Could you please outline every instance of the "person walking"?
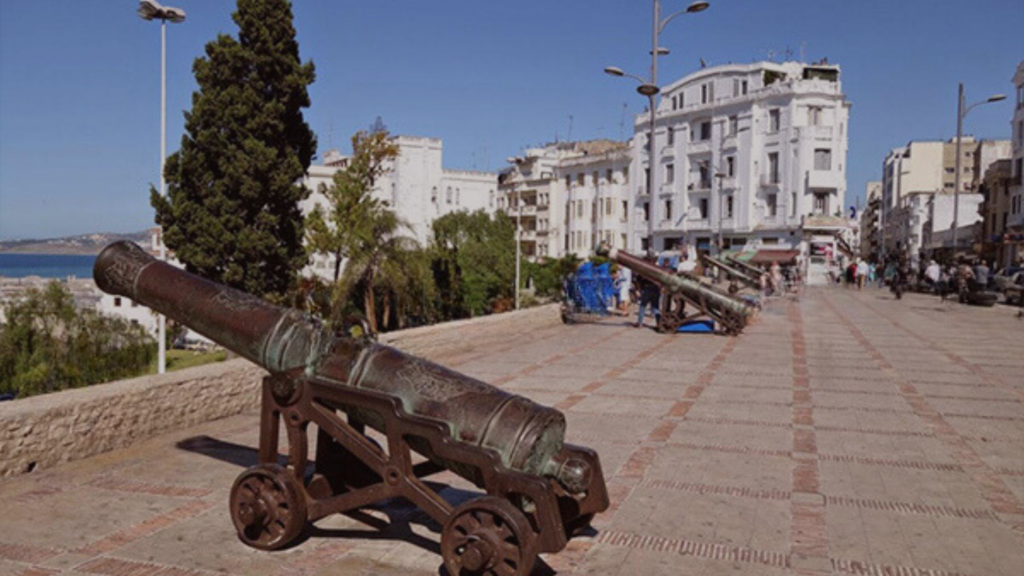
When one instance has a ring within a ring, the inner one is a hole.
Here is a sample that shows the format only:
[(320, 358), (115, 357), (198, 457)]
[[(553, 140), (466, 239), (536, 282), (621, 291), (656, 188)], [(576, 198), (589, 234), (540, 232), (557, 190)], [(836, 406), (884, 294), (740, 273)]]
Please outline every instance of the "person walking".
[(624, 266), (619, 268), (618, 273), (617, 286), (619, 303), (619, 313), (625, 316), (628, 312), (630, 301), (630, 293), (632, 286), (632, 270)]
[(660, 322), (660, 287), (652, 281), (642, 276), (637, 275), (636, 280), (640, 294), (638, 315), (635, 327), (639, 328), (643, 326), (647, 307), (651, 307), (656, 324)]
[(860, 258), (858, 258), (856, 272), (857, 276), (857, 285), (858, 291), (862, 290), (864, 286), (867, 279), (868, 273), (868, 266), (867, 262)]

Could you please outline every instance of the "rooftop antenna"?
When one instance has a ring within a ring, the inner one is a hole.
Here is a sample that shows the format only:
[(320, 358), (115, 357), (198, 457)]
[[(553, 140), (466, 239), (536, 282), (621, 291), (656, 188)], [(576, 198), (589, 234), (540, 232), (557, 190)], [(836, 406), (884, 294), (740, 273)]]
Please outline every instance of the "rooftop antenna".
[(619, 140), (624, 142), (625, 138), (625, 127), (627, 112), (628, 103), (622, 102), (622, 112), (620, 121), (619, 126)]
[(776, 54), (776, 51), (773, 49), (763, 49), (762, 52), (766, 53), (767, 59), (769, 61), (774, 62)]
[(700, 61), (700, 65), (702, 69), (707, 67), (707, 64), (705, 60), (701, 57), (699, 60)]
[(571, 115), (568, 115), (568, 130), (567, 141), (572, 143), (573, 116), (572, 114), (569, 114)]
[(800, 47), (800, 61), (802, 62), (806, 62), (806, 41), (802, 41)]

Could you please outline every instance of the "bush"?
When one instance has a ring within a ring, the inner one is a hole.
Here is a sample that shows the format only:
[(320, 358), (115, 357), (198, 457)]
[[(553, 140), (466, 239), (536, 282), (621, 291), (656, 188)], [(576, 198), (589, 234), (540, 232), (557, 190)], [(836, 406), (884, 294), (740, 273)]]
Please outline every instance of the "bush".
[(42, 290), (30, 289), (23, 300), (6, 305), (7, 323), (0, 327), (0, 394), (12, 394), (22, 397), (131, 377), (144, 373), (156, 354), (157, 342), (142, 328), (121, 319), (101, 315), (93, 311), (76, 309), (71, 295), (59, 282), (53, 281)]

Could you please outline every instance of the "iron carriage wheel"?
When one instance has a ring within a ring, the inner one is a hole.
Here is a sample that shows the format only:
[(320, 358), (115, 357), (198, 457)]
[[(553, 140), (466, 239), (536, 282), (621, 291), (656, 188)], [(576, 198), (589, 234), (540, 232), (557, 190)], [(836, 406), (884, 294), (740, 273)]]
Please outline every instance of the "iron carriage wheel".
[(295, 542), (307, 524), (307, 511), (304, 491), (300, 483), (290, 471), (278, 464), (260, 464), (245, 471), (236, 480), (230, 493), (230, 507), (231, 517), (240, 538), (246, 545), (263, 550), (277, 550)]
[(486, 496), (463, 503), (455, 509), (445, 524), (441, 536), (441, 551), (445, 566), (451, 576), (528, 576), (532, 570), (536, 556), (534, 531), (522, 512), (505, 499)]

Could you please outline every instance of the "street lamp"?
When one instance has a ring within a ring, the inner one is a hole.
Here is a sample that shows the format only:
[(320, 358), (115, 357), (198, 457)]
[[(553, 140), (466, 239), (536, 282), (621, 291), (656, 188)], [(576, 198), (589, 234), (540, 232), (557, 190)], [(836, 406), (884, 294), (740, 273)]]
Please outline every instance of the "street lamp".
[(647, 191), (649, 198), (647, 239), (648, 237), (649, 248), (653, 248), (654, 208), (655, 154), (655, 97), (660, 91), (658, 84), (657, 65), (659, 56), (668, 54), (668, 50), (659, 46), (659, 37), (669, 22), (678, 16), (685, 14), (702, 12), (710, 6), (710, 2), (698, 1), (692, 3), (685, 9), (671, 14), (663, 19), (661, 15), (661, 9), (660, 0), (653, 0), (653, 16), (650, 79), (646, 80), (635, 75), (626, 73), (618, 67), (605, 67), (604, 72), (612, 76), (627, 77), (637, 80), (639, 84), (636, 91), (648, 98), (649, 119), (648, 164)]
[(1007, 97), (1003, 94), (994, 94), (985, 100), (977, 102), (965, 107), (964, 102), (964, 88), (963, 83), (959, 83), (958, 90), (957, 123), (955, 171), (954, 203), (952, 239), (952, 256), (956, 256), (958, 244), (958, 221), (959, 203), (958, 199), (961, 183), (961, 148), (963, 119), (967, 116), (970, 110), (979, 105), (1001, 101)]
[[(166, 156), (166, 22), (179, 23), (184, 21), (186, 17), (185, 11), (179, 8), (163, 6), (154, 0), (140, 0), (137, 14), (146, 21), (161, 20), (161, 92), (160, 111), (161, 137), (160, 160), (160, 193), (162, 197), (166, 194), (164, 173), (164, 167)], [(166, 372), (166, 318), (161, 314), (158, 318), (158, 373), (162, 374)], [(160, 258), (166, 261), (166, 250), (161, 233), (159, 237), (160, 253)]]

